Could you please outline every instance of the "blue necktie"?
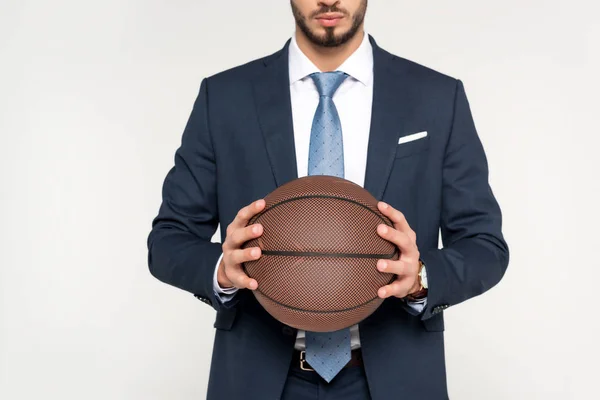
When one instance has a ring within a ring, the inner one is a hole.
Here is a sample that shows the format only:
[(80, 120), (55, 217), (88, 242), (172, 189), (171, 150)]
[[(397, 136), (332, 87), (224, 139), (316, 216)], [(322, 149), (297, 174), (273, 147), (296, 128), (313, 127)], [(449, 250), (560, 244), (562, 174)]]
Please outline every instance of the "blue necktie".
[[(332, 98), (335, 92), (348, 76), (341, 72), (312, 73), (311, 77), (315, 83), (320, 96), (319, 102), (312, 125), (309, 150), (308, 175), (329, 175), (344, 178), (344, 163), (342, 129), (338, 113)], [(312, 368), (329, 383), (350, 360), (351, 354), (350, 330), (347, 328), (334, 332), (321, 333), (315, 332), (306, 332), (306, 359)]]

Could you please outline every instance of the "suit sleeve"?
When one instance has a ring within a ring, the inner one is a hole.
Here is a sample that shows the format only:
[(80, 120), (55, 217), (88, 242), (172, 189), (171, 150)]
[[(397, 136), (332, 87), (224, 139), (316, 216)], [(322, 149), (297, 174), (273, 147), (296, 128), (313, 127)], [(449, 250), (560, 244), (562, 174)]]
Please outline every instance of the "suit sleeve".
[(152, 229), (148, 237), (148, 262), (150, 273), (160, 281), (191, 293), (217, 310), (233, 306), (236, 302), (232, 301), (224, 305), (215, 296), (213, 281), (215, 266), (222, 252), (221, 244), (210, 242), (218, 226), (216, 161), (209, 129), (208, 116), (208, 107), (207, 80), (203, 79), (198, 95), (183, 133), (180, 147), (176, 150), (173, 167), (168, 173), (164, 181), (162, 191), (162, 201), (158, 214), (152, 222)]
[(501, 280), (507, 268), (509, 260), (509, 250), (502, 233), (502, 218), (501, 211), (488, 182), (488, 168), (486, 156), (481, 142), (476, 130), (463, 84), (458, 79), (456, 89), (452, 126), (444, 157), (441, 220), (441, 229), (443, 248), (422, 253), (421, 257), (427, 268), (429, 289), (427, 304), (422, 315), (423, 320), (430, 318), (444, 309), (481, 294), (493, 287)]

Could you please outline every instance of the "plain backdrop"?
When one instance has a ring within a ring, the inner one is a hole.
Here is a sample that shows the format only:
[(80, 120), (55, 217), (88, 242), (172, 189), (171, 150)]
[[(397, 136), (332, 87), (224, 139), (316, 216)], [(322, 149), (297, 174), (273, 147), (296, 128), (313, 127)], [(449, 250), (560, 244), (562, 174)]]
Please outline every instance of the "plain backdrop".
[[(203, 77), (277, 51), (294, 32), (289, 1), (125, 0), (84, 1), (0, 0), (0, 399), (30, 399), (205, 399), (213, 336), (214, 311), (185, 292), (158, 282), (148, 272), (146, 238), (160, 202), (160, 192)], [(504, 233), (511, 249), (511, 263), (503, 282), (486, 294), (447, 310), (446, 347), (449, 391), (452, 399), (600, 399), (597, 377), (600, 370), (598, 283), (600, 272), (597, 234), (600, 183), (599, 8), (594, 1), (514, 0), (491, 2), (468, 0), (418, 2), (371, 0), (365, 27), (384, 49), (463, 80), (490, 167), (490, 182), (504, 213)]]

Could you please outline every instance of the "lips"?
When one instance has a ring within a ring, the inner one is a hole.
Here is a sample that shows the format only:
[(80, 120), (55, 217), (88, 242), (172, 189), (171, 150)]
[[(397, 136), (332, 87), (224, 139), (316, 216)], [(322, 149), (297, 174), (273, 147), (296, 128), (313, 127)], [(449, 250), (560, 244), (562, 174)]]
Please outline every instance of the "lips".
[(344, 17), (344, 15), (339, 13), (329, 13), (325, 14), (322, 14), (316, 17), (317, 21), (323, 26), (327, 27), (331, 27), (337, 25), (340, 20)]
[(325, 13), (327, 14), (322, 14), (316, 17), (316, 19), (323, 20), (321, 19), (328, 20), (334, 20), (343, 18), (343, 14), (339, 13)]

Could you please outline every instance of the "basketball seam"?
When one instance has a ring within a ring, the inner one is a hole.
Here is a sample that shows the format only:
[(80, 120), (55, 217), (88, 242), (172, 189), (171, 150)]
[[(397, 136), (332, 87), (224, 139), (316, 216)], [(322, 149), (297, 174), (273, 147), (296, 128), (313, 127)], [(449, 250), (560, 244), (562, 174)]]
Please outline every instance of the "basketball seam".
[(391, 254), (373, 254), (351, 253), (309, 252), (283, 251), (262, 250), (262, 255), (281, 256), (292, 256), (315, 257), (345, 258), (372, 258), (391, 259), (396, 255), (397, 251), (395, 251)]
[(374, 214), (387, 225), (387, 221), (383, 218), (377, 213), (367, 206), (357, 201), (340, 197), (335, 196), (323, 195), (306, 195), (299, 197), (294, 197), (289, 199), (283, 200), (270, 206), (253, 217), (249, 222), (249, 225), (253, 223), (261, 216), (265, 214), (269, 211), (280, 205), (290, 202), (300, 200), (314, 198), (318, 198), (333, 199), (345, 201), (355, 204), (365, 209)]
[[(336, 310), (327, 311), (317, 310), (309, 310), (291, 306), (280, 302), (266, 295), (265, 293), (258, 289), (255, 290), (269, 300), (281, 306), (292, 310), (311, 313), (320, 314), (327, 314), (340, 313), (344, 312), (351, 311), (364, 306), (380, 298), (377, 296), (363, 303), (349, 308)], [(392, 278), (388, 284), (392, 282), (396, 278)]]

